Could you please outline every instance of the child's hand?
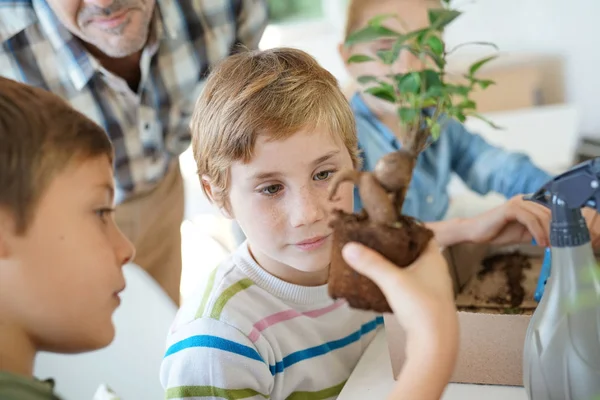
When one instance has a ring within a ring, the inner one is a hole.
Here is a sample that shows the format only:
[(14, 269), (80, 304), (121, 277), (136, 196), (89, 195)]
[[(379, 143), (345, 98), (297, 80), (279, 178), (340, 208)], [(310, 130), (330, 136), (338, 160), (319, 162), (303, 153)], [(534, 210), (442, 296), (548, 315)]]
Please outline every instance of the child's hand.
[(440, 333), (456, 328), (456, 310), (454, 301), (453, 288), (447, 264), (436, 241), (431, 240), (428, 246), (417, 260), (411, 265), (405, 268), (398, 267), (373, 250), (357, 243), (350, 243), (345, 246), (342, 254), (350, 266), (370, 279), (380, 287), (400, 323), (406, 331), (409, 338), (425, 338), (430, 339)]
[(587, 207), (582, 210), (582, 213), (586, 221), (590, 234), (591, 241), (594, 249), (600, 248), (600, 217), (598, 212), (593, 209)]
[(490, 243), (499, 245), (530, 242), (533, 237), (540, 246), (549, 246), (549, 228), (551, 216), (550, 211), (544, 206), (523, 199), (523, 196), (519, 195), (512, 198), (502, 205), (475, 217), (464, 220), (464, 228), (468, 234), (468, 240), (477, 243)]
[(350, 266), (376, 283), (385, 295), (395, 315), (407, 333), (406, 360), (394, 388), (388, 399), (392, 400), (403, 399), (428, 400), (439, 399), (442, 395), (454, 369), (458, 352), (458, 318), (455, 306), (452, 286), (447, 264), (435, 240), (431, 240), (428, 246), (418, 259), (411, 265), (402, 269), (394, 265), (376, 252), (359, 244), (351, 243), (346, 245), (343, 250), (343, 255)]

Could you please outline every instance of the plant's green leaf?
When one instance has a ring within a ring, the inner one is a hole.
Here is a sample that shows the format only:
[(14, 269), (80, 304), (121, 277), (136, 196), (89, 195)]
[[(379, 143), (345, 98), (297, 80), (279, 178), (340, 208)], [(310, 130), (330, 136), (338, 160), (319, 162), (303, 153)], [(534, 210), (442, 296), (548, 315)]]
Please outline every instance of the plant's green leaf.
[(421, 88), (421, 77), (419, 72), (411, 72), (406, 74), (402, 75), (398, 83), (398, 90), (402, 93), (419, 93)]
[(448, 54), (450, 54), (462, 47), (473, 45), (490, 46), (494, 48), (494, 49), (498, 51), (499, 49), (497, 45), (491, 42), (478, 41), (474, 41), (472, 42), (468, 42), (462, 43), (454, 47), (449, 51), (448, 50)]
[(427, 42), (429, 38), (432, 34), (432, 30), (429, 28), (425, 28), (416, 34), (414, 41), (418, 44), (420, 48), (424, 48), (427, 44)]
[[(422, 54), (432, 59), (437, 66), (438, 68), (442, 69), (446, 66), (446, 62), (443, 56), (438, 56), (440, 55), (435, 54), (429, 50), (423, 50)], [(414, 54), (418, 57), (420, 57), (421, 53), (417, 54)]]
[(397, 37), (401, 34), (397, 32), (385, 27), (381, 26), (368, 26), (364, 28), (354, 32), (349, 35), (345, 42), (346, 45), (352, 45), (358, 43), (372, 41), (381, 38)]
[(437, 105), (439, 103), (433, 98), (426, 98), (422, 100), (421, 105), (422, 108), (433, 107)]
[(466, 120), (466, 116), (461, 112), (457, 112), (455, 116), (461, 123), (464, 123)]
[(435, 122), (431, 127), (431, 135), (434, 141), (439, 139), (439, 138), (441, 131), (441, 125), (437, 122)]
[(363, 76), (359, 76), (357, 79), (358, 83), (363, 84), (369, 83), (372, 82), (376, 82), (378, 78), (375, 76), (369, 75), (365, 75)]
[(458, 11), (450, 9), (445, 9), (430, 9), (428, 14), (430, 23), (432, 29), (438, 30), (442, 30), (462, 13)]
[(376, 52), (378, 57), (384, 64), (389, 65), (393, 65), (397, 58), (397, 55), (395, 58), (392, 50), (380, 50)]
[(495, 129), (500, 129), (498, 130), (504, 129), (493, 122), (487, 118), (480, 114), (476, 112), (467, 112), (468, 115), (472, 116), (481, 120), (485, 122), (489, 125)]
[(439, 37), (435, 36), (430, 36), (427, 40), (427, 44), (433, 53), (434, 54), (440, 57), (443, 55), (444, 51), (444, 44), (442, 40)]
[(430, 27), (425, 27), (427, 28), (422, 28), (417, 30), (411, 31), (404, 34), (405, 40), (410, 40), (408, 39), (416, 40), (414, 39), (422, 38), (431, 31)]
[(491, 80), (487, 79), (489, 80), (478, 80), (476, 81), (482, 89), (485, 89), (491, 85), (495, 84), (495, 81)]
[(472, 76), (485, 64), (497, 58), (499, 56), (495, 55), (494, 56), (490, 56), (482, 59), (472, 64), (469, 69), (469, 75)]
[(426, 98), (431, 98), (436, 100), (445, 95), (445, 93), (444, 86), (440, 85), (429, 86), (423, 97)]
[(408, 39), (406, 35), (403, 35), (399, 37), (398, 38), (394, 43), (391, 50), (395, 61), (399, 57), (400, 53), (403, 49), (407, 49), (411, 48), (411, 45), (405, 43)]
[(390, 84), (384, 83), (377, 86), (371, 87), (366, 89), (365, 92), (369, 93), (376, 97), (390, 102), (395, 103), (396, 99), (393, 87)]
[(427, 69), (422, 72), (424, 76), (424, 82), (423, 82), (427, 90), (432, 87), (441, 87), (442, 85), (440, 74), (439, 72), (429, 69)]
[(418, 112), (415, 108), (410, 108), (402, 107), (397, 110), (399, 118), (400, 118), (401, 122), (407, 125), (410, 125), (415, 123), (418, 118)]
[(378, 15), (370, 19), (367, 24), (370, 26), (375, 27), (380, 27), (384, 21), (390, 18), (397, 18), (398, 16), (399, 15), (395, 14), (387, 13), (389, 14), (384, 14)]
[(450, 94), (452, 95), (456, 95), (465, 96), (469, 94), (470, 90), (471, 89), (467, 86), (463, 85), (445, 84), (445, 91)]
[(375, 61), (375, 59), (369, 56), (364, 55), (360, 54), (354, 54), (346, 61), (349, 63), (360, 63), (364, 62)]
[(476, 109), (476, 104), (474, 101), (467, 99), (459, 103), (457, 107), (461, 109), (461, 111), (465, 110), (466, 109)]

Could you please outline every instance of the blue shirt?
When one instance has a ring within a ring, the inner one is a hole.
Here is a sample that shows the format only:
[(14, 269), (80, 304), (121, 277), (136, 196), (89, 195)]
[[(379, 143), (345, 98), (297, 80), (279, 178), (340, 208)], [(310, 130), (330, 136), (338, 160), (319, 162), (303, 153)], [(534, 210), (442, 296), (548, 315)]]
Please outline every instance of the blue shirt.
[[(537, 190), (550, 179), (550, 175), (535, 166), (526, 155), (507, 151), (489, 144), (480, 136), (467, 131), (461, 123), (447, 117), (443, 122), (441, 136), (419, 155), (403, 208), (402, 213), (427, 222), (442, 220), (449, 206), (448, 186), (452, 173), (456, 173), (470, 189), (482, 195), (491, 192), (497, 192), (509, 198), (518, 194), (531, 193)], [(350, 102), (355, 115), (359, 146), (363, 162), (363, 170), (372, 171), (376, 163), (383, 155), (400, 149), (401, 145), (395, 136), (368, 108), (359, 94), (355, 94)], [(357, 190), (354, 191), (355, 212), (363, 208)]]

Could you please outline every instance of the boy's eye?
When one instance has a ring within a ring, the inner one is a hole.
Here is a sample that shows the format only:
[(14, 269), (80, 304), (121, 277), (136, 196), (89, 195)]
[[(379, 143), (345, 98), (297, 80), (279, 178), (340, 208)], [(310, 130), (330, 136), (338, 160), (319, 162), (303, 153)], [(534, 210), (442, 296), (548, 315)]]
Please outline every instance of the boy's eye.
[(281, 185), (277, 184), (278, 185), (270, 185), (262, 189), (261, 188), (261, 193), (267, 195), (274, 195), (278, 193), (281, 189)]
[(314, 175), (314, 179), (318, 181), (325, 180), (329, 178), (333, 175), (335, 171), (328, 170), (326, 171), (322, 171)]
[(96, 215), (105, 223), (109, 215), (115, 211), (115, 209), (113, 208), (104, 208), (96, 210), (95, 211)]

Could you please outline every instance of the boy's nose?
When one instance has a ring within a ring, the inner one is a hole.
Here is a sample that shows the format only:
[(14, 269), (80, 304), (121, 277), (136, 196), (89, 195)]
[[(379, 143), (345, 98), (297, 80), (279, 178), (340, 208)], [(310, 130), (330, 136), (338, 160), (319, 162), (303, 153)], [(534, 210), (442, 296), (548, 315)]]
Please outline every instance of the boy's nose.
[(291, 202), (291, 213), (290, 211), (291, 225), (295, 227), (310, 225), (323, 219), (326, 215), (326, 211), (322, 204), (322, 200), (319, 195), (318, 190), (310, 188), (303, 188), (298, 195), (295, 201)]
[(115, 253), (120, 266), (122, 266), (129, 262), (133, 261), (136, 251), (134, 246), (132, 242), (125, 236), (117, 226), (117, 239), (115, 245)]

